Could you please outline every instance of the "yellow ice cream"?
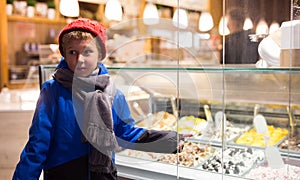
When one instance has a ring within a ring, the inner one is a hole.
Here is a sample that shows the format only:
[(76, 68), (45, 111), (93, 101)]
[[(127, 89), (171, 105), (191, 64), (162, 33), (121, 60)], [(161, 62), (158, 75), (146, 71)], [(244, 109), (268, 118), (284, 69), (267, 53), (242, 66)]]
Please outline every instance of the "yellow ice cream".
[[(252, 129), (247, 132), (246, 132), (239, 137), (235, 142), (238, 144), (249, 145), (253, 146), (264, 147), (266, 146), (264, 140), (264, 138), (266, 134), (258, 134), (255, 129), (256, 128), (252, 128)], [(271, 125), (268, 126), (268, 131), (270, 138), (268, 146), (272, 146), (276, 144), (277, 143), (288, 134), (288, 130), (283, 128), (275, 127)]]
[(201, 118), (199, 118), (192, 116), (185, 116), (181, 118), (180, 119), (178, 122), (178, 127), (175, 126), (174, 129), (179, 131), (177, 132), (180, 133), (184, 134), (186, 133), (199, 134), (201, 130), (201, 128), (200, 124), (206, 122), (206, 120)]

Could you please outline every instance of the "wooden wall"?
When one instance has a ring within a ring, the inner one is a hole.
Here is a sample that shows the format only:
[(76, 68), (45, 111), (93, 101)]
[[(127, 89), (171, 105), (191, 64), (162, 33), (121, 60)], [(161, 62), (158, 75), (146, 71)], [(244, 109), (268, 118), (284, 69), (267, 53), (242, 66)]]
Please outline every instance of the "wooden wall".
[(254, 24), (257, 24), (261, 17), (265, 17), (265, 19), (269, 25), (271, 24), (273, 20), (277, 21), (280, 25), (283, 21), (287, 21), (290, 20), (290, 0), (226, 0), (225, 7), (228, 10), (235, 7), (242, 8), (245, 10), (245, 13), (248, 13)]

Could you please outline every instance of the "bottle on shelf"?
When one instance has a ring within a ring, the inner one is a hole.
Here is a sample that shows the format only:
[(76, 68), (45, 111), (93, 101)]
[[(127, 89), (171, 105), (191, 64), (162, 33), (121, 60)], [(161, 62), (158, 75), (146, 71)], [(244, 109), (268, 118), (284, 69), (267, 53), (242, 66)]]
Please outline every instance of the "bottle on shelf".
[(1, 96), (0, 101), (4, 103), (9, 103), (10, 101), (10, 93), (9, 89), (6, 84), (5, 84), (1, 90), (0, 96), (0, 98)]

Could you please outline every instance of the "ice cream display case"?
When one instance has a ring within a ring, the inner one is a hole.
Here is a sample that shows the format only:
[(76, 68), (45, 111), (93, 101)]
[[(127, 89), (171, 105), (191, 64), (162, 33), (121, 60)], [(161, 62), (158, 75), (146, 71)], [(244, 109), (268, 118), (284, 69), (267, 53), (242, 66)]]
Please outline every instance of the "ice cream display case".
[[(125, 94), (133, 117), (136, 121), (136, 126), (159, 130), (174, 130), (181, 134), (189, 133), (194, 136), (185, 139), (183, 151), (173, 154), (165, 154), (150, 152), (145, 152), (128, 149), (121, 149), (115, 153), (119, 176), (135, 179), (172, 179), (176, 178), (185, 179), (256, 179), (260, 177), (271, 180), (275, 175), (287, 179), (297, 179), (300, 172), (300, 141), (299, 137), (300, 131), (299, 125), (300, 117), (300, 68), (285, 68), (227, 67), (216, 66), (216, 67), (161, 68), (153, 67), (136, 68), (132, 67), (108, 67), (109, 73), (117, 88)], [(42, 65), (40, 69), (40, 77), (41, 83), (49, 78), (53, 72), (55, 65)], [(264, 133), (262, 126), (267, 129)]]
[[(116, 153), (116, 162), (119, 168), (119, 173), (126, 177), (141, 179), (172, 179), (176, 178), (185, 179), (210, 179), (219, 178), (230, 179), (271, 177), (272, 172), (283, 178), (293, 179), (300, 171), (299, 133), (300, 97), (300, 68), (265, 68), (230, 66), (215, 66), (213, 67), (161, 68), (150, 67), (140, 68), (109, 68), (110, 74), (117, 87), (128, 97), (131, 111), (139, 116), (135, 125), (151, 129), (174, 130), (181, 134), (189, 133), (194, 135), (185, 139), (183, 151), (175, 154), (163, 154), (123, 149)], [(269, 169), (270, 175), (266, 175), (265, 171), (256, 172), (252, 170), (257, 168), (264, 168)], [(132, 94), (131, 87), (138, 87), (142, 91)], [(137, 98), (144, 97), (144, 93), (148, 94), (147, 98)]]

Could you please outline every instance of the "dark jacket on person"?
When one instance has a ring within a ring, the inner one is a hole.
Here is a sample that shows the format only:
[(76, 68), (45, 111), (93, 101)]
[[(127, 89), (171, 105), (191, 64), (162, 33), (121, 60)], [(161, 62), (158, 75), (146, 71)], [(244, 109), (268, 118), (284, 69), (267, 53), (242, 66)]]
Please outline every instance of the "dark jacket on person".
[[(258, 48), (259, 43), (257, 42), (251, 42), (250, 39), (249, 34), (253, 34), (251, 30), (247, 30), (245, 31), (240, 31), (229, 35), (225, 37), (225, 47), (224, 45), (225, 53), (225, 64), (252, 64), (256, 63), (259, 59)], [(221, 57), (220, 62), (223, 63), (223, 55), (221, 51)]]

